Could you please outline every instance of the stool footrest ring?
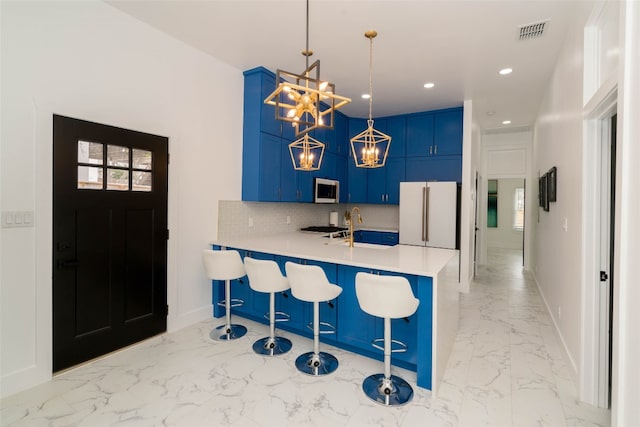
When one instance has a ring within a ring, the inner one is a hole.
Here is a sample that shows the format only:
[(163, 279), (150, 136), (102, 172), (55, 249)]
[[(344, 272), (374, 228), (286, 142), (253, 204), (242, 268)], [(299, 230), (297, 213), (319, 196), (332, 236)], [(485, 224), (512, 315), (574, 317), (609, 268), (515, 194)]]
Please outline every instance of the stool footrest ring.
[[(243, 306), (245, 302), (243, 301), (245, 300), (235, 298), (231, 298), (230, 301), (230, 308), (234, 308)], [(222, 300), (217, 303), (218, 307), (219, 306), (227, 308), (226, 304), (226, 300)]]
[[(399, 353), (406, 352), (408, 347), (404, 342), (397, 340), (391, 339), (391, 348), (392, 346), (391, 353)], [(380, 338), (378, 339), (374, 339), (371, 344), (373, 347), (381, 351), (384, 351), (384, 338)], [(398, 347), (393, 348), (394, 344)], [(383, 343), (382, 347), (379, 343)]]
[[(319, 334), (335, 334), (336, 330), (335, 326), (327, 322), (319, 322), (320, 327), (324, 327), (327, 329), (321, 329), (319, 330)], [(312, 331), (314, 330), (313, 323), (314, 322), (309, 322), (306, 327)]]
[[(277, 322), (285, 322), (290, 321), (290, 315), (287, 313), (279, 311), (274, 312), (274, 321)], [(270, 320), (270, 313), (266, 312), (263, 316), (266, 320)]]

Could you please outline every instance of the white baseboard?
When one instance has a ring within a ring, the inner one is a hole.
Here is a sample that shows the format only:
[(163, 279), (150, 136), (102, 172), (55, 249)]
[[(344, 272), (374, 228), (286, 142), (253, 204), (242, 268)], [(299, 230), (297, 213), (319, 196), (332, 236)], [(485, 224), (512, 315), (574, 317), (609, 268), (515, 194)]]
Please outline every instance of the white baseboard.
[(202, 321), (213, 318), (213, 307), (211, 303), (204, 306), (191, 311), (173, 316), (172, 315), (170, 310), (167, 320), (167, 332), (172, 332)]
[(553, 329), (557, 337), (560, 341), (563, 355), (566, 362), (569, 368), (570, 373), (575, 384), (579, 387), (579, 380), (578, 369), (577, 365), (574, 360), (569, 353), (568, 348), (552, 312), (543, 292), (540, 286), (536, 276), (534, 272), (530, 272), (533, 278), (541, 296), (546, 308), (548, 314), (552, 321), (553, 325)]

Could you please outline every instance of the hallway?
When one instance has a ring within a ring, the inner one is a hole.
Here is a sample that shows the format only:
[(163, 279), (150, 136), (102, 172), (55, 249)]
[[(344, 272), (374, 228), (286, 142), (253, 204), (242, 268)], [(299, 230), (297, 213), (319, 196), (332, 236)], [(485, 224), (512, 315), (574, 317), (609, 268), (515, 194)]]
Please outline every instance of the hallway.
[[(298, 354), (311, 348), (311, 340), (285, 333), (293, 342), (293, 350), (280, 358), (266, 358), (251, 353), (251, 342), (267, 333), (268, 327), (241, 319), (249, 330), (246, 338), (227, 343), (213, 343), (208, 338), (209, 330), (220, 323), (220, 319), (211, 319), (172, 333), (168, 333), (56, 376), (52, 381), (1, 401), (0, 426), (103, 426), (112, 425), (153, 426), (158, 425), (183, 426), (440, 426), (609, 426), (609, 412), (576, 402), (577, 392), (561, 353), (561, 348), (536, 286), (529, 274), (522, 272), (519, 253), (508, 250), (490, 250), (488, 266), (481, 267), (469, 294), (461, 294), (460, 329), (438, 397), (433, 397), (430, 391), (415, 388), (414, 400), (402, 408), (385, 408), (367, 400), (361, 392), (361, 380), (371, 373), (381, 371), (382, 363), (335, 348), (329, 349), (341, 361), (337, 373), (324, 378), (311, 378), (298, 373), (292, 365)], [(415, 385), (415, 373), (393, 368), (394, 372)]]

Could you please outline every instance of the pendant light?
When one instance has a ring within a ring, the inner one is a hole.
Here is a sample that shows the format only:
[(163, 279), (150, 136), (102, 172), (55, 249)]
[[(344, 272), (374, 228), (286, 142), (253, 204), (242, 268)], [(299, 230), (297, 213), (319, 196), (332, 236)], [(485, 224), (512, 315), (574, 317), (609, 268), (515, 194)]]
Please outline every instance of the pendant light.
[(289, 144), (289, 150), (294, 169), (304, 171), (315, 171), (320, 169), (324, 153), (325, 144), (309, 136), (306, 132), (301, 138)]
[(370, 40), (369, 84), (369, 109), (368, 128), (350, 140), (351, 144), (352, 152), (356, 167), (367, 168), (373, 168), (384, 167), (391, 141), (391, 137), (373, 128), (374, 121), (372, 117), (372, 72), (373, 40), (377, 35), (376, 30), (369, 30), (363, 35)]
[(266, 104), (275, 106), (275, 116), (277, 120), (289, 122), (293, 124), (297, 137), (319, 128), (333, 128), (334, 111), (349, 103), (351, 99), (335, 94), (335, 84), (320, 80), (320, 63), (319, 59), (309, 66), (309, 58), (314, 54), (309, 48), (309, 0), (306, 0), (306, 49), (302, 52), (306, 62), (306, 69), (300, 74), (281, 70), (277, 70), (276, 77), (277, 89), (264, 100)]

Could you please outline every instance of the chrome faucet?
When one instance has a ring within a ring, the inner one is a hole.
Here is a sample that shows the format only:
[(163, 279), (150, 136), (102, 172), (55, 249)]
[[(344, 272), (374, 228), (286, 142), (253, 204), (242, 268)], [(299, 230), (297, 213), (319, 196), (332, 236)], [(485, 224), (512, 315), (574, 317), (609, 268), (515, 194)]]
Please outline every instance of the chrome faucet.
[(349, 230), (349, 237), (346, 239), (349, 243), (349, 247), (354, 247), (354, 235), (353, 237), (354, 229), (354, 224), (356, 212), (357, 212), (357, 218), (358, 224), (362, 224), (362, 218), (361, 216), (359, 207), (354, 207), (351, 211), (350, 215), (349, 216), (350, 221), (349, 222), (350, 227)]

